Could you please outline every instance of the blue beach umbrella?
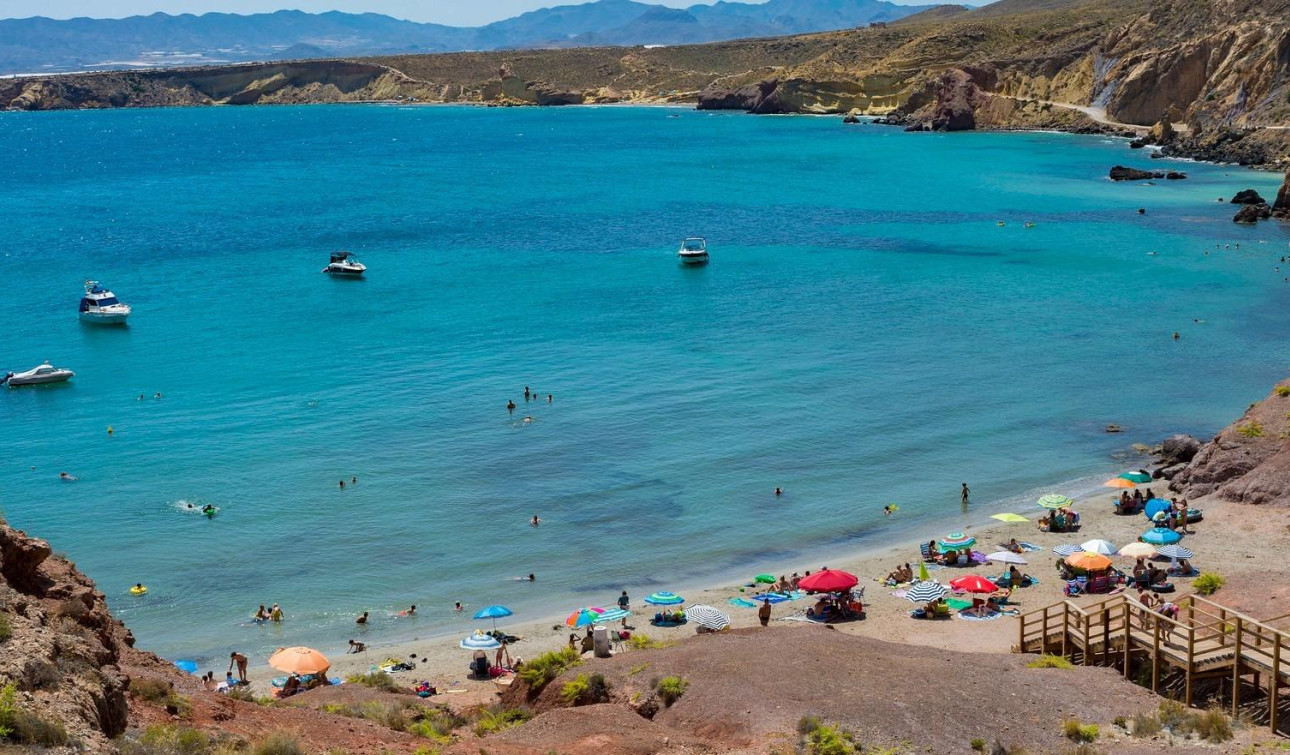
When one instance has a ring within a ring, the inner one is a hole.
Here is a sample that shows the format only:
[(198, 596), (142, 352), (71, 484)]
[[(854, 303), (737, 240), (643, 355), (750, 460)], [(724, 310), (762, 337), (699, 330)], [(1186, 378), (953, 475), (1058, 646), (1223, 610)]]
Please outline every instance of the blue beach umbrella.
[(1164, 512), (1168, 512), (1172, 506), (1171, 502), (1163, 499), (1154, 498), (1149, 500), (1144, 504), (1143, 513), (1150, 520), (1154, 521), (1157, 514)]
[(644, 600), (645, 603), (655, 605), (678, 605), (684, 603), (684, 599), (680, 596), (670, 592), (660, 591), (647, 596)]
[(1169, 529), (1160, 527), (1156, 527), (1144, 533), (1140, 539), (1144, 542), (1155, 545), (1165, 545), (1177, 543), (1181, 540), (1182, 536), (1181, 534)]
[(484, 650), (495, 649), (501, 646), (500, 642), (491, 636), (486, 634), (482, 630), (478, 630), (460, 641), (459, 645), (462, 649), (471, 650)]
[(480, 610), (472, 617), (477, 620), (492, 619), (494, 630), (496, 630), (496, 619), (513, 615), (512, 611), (504, 606), (496, 605), (492, 605)]

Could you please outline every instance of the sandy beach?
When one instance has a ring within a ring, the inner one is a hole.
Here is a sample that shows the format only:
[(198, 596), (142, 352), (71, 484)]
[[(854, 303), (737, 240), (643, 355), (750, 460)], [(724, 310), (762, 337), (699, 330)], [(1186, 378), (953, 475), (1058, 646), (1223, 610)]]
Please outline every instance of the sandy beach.
[[(802, 563), (790, 569), (801, 573), (827, 566), (856, 573), (865, 589), (865, 619), (834, 625), (840, 631), (889, 641), (968, 651), (1008, 653), (1016, 640), (1017, 619), (1007, 615), (991, 621), (918, 621), (908, 617), (913, 605), (880, 580), (899, 564), (910, 563), (917, 569), (918, 544), (948, 533), (930, 530), (920, 537), (855, 554), (827, 564)], [(1112, 512), (1113, 491), (1108, 488), (1076, 498), (1075, 509), (1081, 513), (1081, 529), (1076, 533), (1042, 533), (1035, 523), (999, 523), (963, 528), (977, 539), (974, 549), (987, 553), (997, 551), (1011, 538), (1039, 546), (1041, 550), (1025, 554), (1028, 564), (1021, 569), (1039, 580), (1038, 584), (1015, 591), (1011, 600), (1022, 613), (1061, 601), (1064, 583), (1056, 573), (1053, 546), (1102, 538), (1121, 547), (1136, 540), (1150, 525), (1141, 514), (1122, 516)], [(415, 670), (394, 673), (395, 678), (410, 686), (425, 679), (448, 693), (471, 701), (491, 696), (496, 687), (490, 682), (470, 679), (466, 668), (471, 654), (457, 643), (471, 628), (489, 629), (489, 621), (463, 622), (463, 631), (390, 644), (374, 644), (361, 654), (344, 654), (344, 642), (322, 649), (333, 661), (332, 676), (364, 674), (389, 658), (416, 661)], [(1290, 545), (1290, 538), (1283, 528), (1270, 535), (1265, 512), (1215, 500), (1193, 501), (1205, 511), (1204, 521), (1193, 525), (1183, 542), (1198, 554), (1193, 562), (1199, 570), (1219, 572), (1231, 581), (1254, 574), (1268, 558)], [(520, 616), (499, 620), (498, 627), (523, 639), (510, 647), (511, 657), (529, 658), (566, 645), (571, 630), (563, 625), (561, 614), (530, 618)], [(756, 610), (732, 605), (728, 600), (744, 594), (745, 584), (730, 582), (681, 592), (687, 604), (706, 603), (729, 613), (734, 627), (757, 626)], [(636, 632), (657, 640), (678, 640), (695, 635), (693, 626), (661, 628), (648, 624), (656, 609), (641, 602), (644, 595), (631, 595), (633, 615), (627, 622)], [(932, 577), (944, 583), (965, 573), (996, 577), (1005, 567), (988, 564), (932, 570)], [(811, 601), (804, 599), (775, 605), (772, 620), (777, 626), (809, 626), (789, 618), (804, 612)], [(263, 665), (252, 668), (251, 681), (256, 694), (268, 694), (274, 671)], [(1178, 596), (1190, 593), (1190, 578), (1174, 578)], [(1033, 506), (1017, 512), (1037, 521), (1043, 510)], [(1164, 480), (1147, 485), (1160, 495), (1167, 494)], [(1116, 565), (1128, 569), (1134, 561), (1116, 557)], [(1074, 601), (1092, 602), (1105, 596), (1083, 596)], [(613, 595), (606, 595), (603, 605), (612, 604)]]

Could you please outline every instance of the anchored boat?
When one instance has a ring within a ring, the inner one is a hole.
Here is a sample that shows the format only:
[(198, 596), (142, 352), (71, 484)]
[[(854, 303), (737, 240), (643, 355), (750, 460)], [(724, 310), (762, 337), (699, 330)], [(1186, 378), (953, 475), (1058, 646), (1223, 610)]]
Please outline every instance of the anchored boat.
[(366, 272), (366, 266), (357, 260), (352, 253), (345, 251), (331, 252), (330, 263), (321, 271), (331, 275), (345, 277), (360, 277)]
[(132, 310), (130, 306), (119, 301), (111, 291), (101, 286), (97, 281), (87, 280), (85, 284), (85, 293), (80, 302), (79, 308), (80, 318), (83, 322), (102, 324), (124, 324)]
[(74, 376), (74, 372), (69, 369), (54, 367), (47, 361), (41, 365), (28, 371), (16, 373), (10, 372), (0, 381), (0, 385), (6, 384), (11, 387), (65, 382)]
[(684, 240), (678, 252), (678, 257), (681, 263), (685, 265), (700, 265), (705, 264), (709, 261), (709, 257), (706, 247), (706, 239), (699, 237), (692, 237)]

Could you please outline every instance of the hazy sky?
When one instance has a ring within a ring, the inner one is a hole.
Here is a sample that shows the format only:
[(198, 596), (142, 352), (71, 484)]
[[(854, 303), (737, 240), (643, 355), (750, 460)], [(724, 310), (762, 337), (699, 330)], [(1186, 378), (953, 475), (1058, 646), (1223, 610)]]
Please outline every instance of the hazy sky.
[[(378, 12), (401, 18), (454, 25), (478, 25), (513, 16), (521, 12), (555, 5), (578, 4), (584, 0), (41, 0), (0, 0), (0, 18), (39, 16), (66, 18), (78, 16), (103, 17), (122, 17), (160, 11), (173, 14), (217, 11), (237, 13), (267, 12), (285, 8), (293, 8), (313, 12), (336, 10), (352, 12)], [(699, 2), (710, 4), (714, 0), (640, 0), (675, 7), (687, 7)], [(928, 4), (934, 0), (891, 0), (899, 4)], [(743, 0), (747, 2), (760, 3), (766, 0)]]

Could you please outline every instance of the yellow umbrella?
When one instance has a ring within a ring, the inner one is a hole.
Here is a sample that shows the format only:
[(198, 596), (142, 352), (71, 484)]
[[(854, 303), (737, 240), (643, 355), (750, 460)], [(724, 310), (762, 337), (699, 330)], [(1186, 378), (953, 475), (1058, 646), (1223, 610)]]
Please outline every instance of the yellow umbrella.
[(992, 515), (992, 518), (1003, 522), (1014, 523), (1029, 522), (1029, 519), (1021, 515), (1013, 513), (1002, 513), (1000, 514)]
[(918, 581), (928, 581), (930, 578), (927, 567), (925, 562), (920, 561), (918, 576)]
[(272, 668), (285, 672), (306, 675), (324, 672), (330, 668), (330, 662), (321, 652), (307, 647), (280, 648), (269, 659), (269, 664)]
[(1135, 487), (1135, 483), (1129, 480), (1121, 478), (1114, 478), (1104, 483), (1104, 487), (1130, 489)]
[(1111, 566), (1111, 559), (1105, 556), (1088, 551), (1074, 554), (1066, 558), (1066, 563), (1071, 567), (1085, 570), (1094, 571), (1105, 569)]

